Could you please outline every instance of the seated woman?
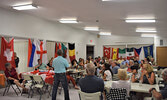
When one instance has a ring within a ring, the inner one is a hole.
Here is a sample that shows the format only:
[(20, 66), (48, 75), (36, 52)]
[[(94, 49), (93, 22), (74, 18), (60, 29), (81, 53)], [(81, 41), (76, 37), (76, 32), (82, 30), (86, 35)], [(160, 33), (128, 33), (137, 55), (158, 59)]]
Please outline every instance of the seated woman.
[(67, 80), (69, 83), (71, 81), (75, 89), (79, 89), (78, 86), (77, 86), (75, 81), (72, 76), (69, 75), (71, 74), (66, 74)]
[(130, 72), (131, 72), (131, 68), (130, 70), (131, 66), (135, 65), (134, 64), (134, 62), (135, 61), (131, 60), (130, 60), (128, 65), (127, 63), (128, 68), (127, 71)]
[(131, 90), (131, 85), (130, 81), (127, 80), (127, 71), (124, 69), (118, 69), (118, 76), (120, 80), (118, 81), (113, 81), (112, 84), (112, 88), (125, 88), (127, 90), (127, 94), (129, 97), (130, 88)]
[(143, 71), (141, 75), (141, 79), (140, 77), (141, 82), (147, 84), (152, 84), (150, 85), (156, 84), (155, 78), (155, 74), (154, 74), (152, 66), (149, 64), (144, 64), (143, 67)]
[(54, 58), (52, 57), (47, 65), (49, 68), (49, 70), (54, 70), (53, 66), (52, 68), (52, 63)]
[(133, 65), (135, 66), (131, 66), (132, 75), (131, 78), (131, 82), (139, 82), (141, 75), (141, 70), (139, 69), (139, 65), (137, 64)]
[(77, 62), (75, 58), (71, 63), (71, 67), (72, 69), (76, 69), (78, 65), (77, 66)]
[[(25, 81), (26, 80), (21, 79), (15, 69), (15, 67), (14, 69), (10, 63), (6, 63), (5, 65), (6, 69), (5, 71), (5, 75), (10, 82), (11, 84), (15, 84), (23, 89), (23, 92), (27, 92), (27, 88), (24, 87)], [(20, 84), (23, 83), (22, 85)]]
[(38, 63), (35, 67), (35, 69), (45, 70), (49, 70), (49, 68), (46, 64), (42, 63), (42, 60), (40, 59), (38, 59)]
[(106, 63), (102, 66), (102, 70), (103, 80), (106, 81), (111, 81), (112, 79), (113, 73), (111, 69), (110, 70), (110, 65), (107, 63)]
[(81, 70), (85, 69), (84, 64), (84, 59), (82, 59), (79, 64), (77, 68), (77, 69)]

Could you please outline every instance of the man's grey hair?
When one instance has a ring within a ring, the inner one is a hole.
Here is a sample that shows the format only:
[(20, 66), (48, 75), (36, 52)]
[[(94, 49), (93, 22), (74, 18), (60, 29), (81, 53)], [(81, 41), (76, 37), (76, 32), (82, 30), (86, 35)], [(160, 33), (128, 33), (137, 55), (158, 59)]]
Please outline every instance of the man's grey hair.
[(167, 77), (167, 68), (165, 68), (162, 72), (163, 75)]
[(86, 67), (88, 75), (89, 74), (94, 74), (95, 72), (95, 68), (93, 64), (92, 63), (88, 63)]
[(134, 64), (134, 61), (132, 60), (128, 61), (131, 62)]
[(63, 55), (63, 52), (60, 48), (57, 52), (58, 57), (59, 56)]
[(9, 65), (10, 67), (10, 63), (5, 63), (5, 67), (6, 69)]

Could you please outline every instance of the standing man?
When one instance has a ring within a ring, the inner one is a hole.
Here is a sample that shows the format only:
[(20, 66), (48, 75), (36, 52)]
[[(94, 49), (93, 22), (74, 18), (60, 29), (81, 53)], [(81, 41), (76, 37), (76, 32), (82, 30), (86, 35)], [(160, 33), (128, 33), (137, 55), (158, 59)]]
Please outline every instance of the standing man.
[(66, 68), (70, 66), (69, 65), (66, 59), (62, 57), (63, 53), (62, 50), (59, 49), (57, 52), (58, 57), (54, 59), (52, 63), (52, 67), (54, 67), (55, 74), (54, 78), (54, 82), (52, 96), (52, 100), (56, 100), (57, 91), (60, 81), (63, 87), (64, 92), (64, 96), (65, 100), (70, 100), (69, 95), (68, 85), (66, 75)]
[(16, 52), (14, 52), (14, 56), (16, 68), (17, 73), (19, 73), (18, 65), (19, 63), (19, 56), (18, 58)]

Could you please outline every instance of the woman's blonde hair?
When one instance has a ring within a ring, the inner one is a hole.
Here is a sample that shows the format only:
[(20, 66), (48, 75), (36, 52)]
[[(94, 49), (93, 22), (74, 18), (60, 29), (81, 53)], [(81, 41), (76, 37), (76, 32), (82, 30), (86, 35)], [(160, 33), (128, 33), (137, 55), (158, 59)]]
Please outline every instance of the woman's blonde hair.
[(127, 78), (127, 71), (124, 69), (118, 69), (118, 75), (119, 79), (124, 80), (128, 79)]
[(153, 67), (149, 64), (144, 64), (143, 66), (148, 73), (153, 72)]

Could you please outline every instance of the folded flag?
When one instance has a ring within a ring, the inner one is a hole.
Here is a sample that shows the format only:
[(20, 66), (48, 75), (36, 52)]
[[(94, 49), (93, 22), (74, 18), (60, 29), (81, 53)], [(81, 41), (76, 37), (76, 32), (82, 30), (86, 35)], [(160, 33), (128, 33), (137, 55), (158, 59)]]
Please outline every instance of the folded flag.
[(127, 48), (126, 51), (127, 49), (126, 54), (128, 60), (132, 58), (133, 56), (134, 58), (134, 48)]
[(110, 59), (110, 50), (111, 48), (110, 47), (108, 48), (104, 46), (103, 51), (103, 57), (108, 57), (106, 58)]
[(114, 49), (113, 47), (112, 49), (112, 57), (111, 57), (113, 60), (118, 59), (119, 48)]
[(122, 58), (125, 58), (126, 56), (126, 49), (120, 49), (119, 47), (119, 59), (122, 55)]
[(73, 61), (75, 58), (75, 43), (71, 44), (72, 43), (68, 43), (69, 51), (69, 55), (70, 61)]
[(151, 46), (145, 46), (143, 47), (144, 49), (145, 58), (152, 58), (153, 56), (153, 45), (149, 45)]

